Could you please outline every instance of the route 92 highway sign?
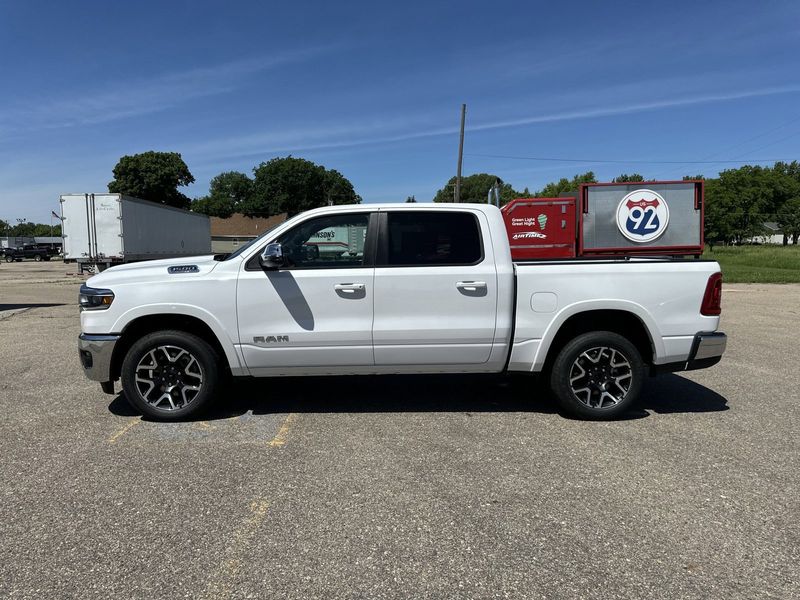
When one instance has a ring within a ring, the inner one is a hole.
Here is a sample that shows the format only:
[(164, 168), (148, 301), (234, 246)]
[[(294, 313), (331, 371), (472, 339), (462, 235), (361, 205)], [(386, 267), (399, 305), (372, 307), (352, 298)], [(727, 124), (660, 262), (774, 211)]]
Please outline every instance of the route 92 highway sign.
[(648, 243), (658, 238), (666, 231), (669, 221), (669, 209), (667, 203), (661, 195), (649, 189), (640, 189), (629, 193), (621, 200), (617, 208), (616, 220), (619, 231), (628, 239), (637, 243)]

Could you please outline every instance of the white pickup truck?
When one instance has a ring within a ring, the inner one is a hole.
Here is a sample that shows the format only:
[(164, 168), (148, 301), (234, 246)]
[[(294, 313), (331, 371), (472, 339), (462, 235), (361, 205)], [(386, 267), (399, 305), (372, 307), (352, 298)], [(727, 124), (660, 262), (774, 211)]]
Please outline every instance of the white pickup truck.
[(320, 208), (296, 216), (229, 255), (161, 260), (117, 266), (89, 279), (80, 291), (81, 329), (78, 352), (86, 375), (112, 394), (119, 378), (126, 399), (143, 414), (160, 419), (186, 418), (209, 406), (226, 376), (242, 377), (383, 374), (528, 372), (543, 374), (564, 412), (586, 419), (610, 419), (630, 408), (640, 394), (644, 377), (658, 372), (703, 368), (718, 363), (726, 347), (726, 335), (718, 332), (722, 279), (717, 262), (660, 258), (576, 259), (513, 263), (502, 213), (494, 206), (473, 204), (378, 204)]

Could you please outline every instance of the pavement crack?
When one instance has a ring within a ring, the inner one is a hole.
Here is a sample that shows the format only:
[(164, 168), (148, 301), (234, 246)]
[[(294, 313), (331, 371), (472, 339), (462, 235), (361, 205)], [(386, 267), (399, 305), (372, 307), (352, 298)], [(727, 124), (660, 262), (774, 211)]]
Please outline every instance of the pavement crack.
[(25, 307), (27, 308), (12, 309), (0, 312), (0, 321), (9, 319), (15, 315), (19, 315), (28, 311), (31, 310), (31, 307)]

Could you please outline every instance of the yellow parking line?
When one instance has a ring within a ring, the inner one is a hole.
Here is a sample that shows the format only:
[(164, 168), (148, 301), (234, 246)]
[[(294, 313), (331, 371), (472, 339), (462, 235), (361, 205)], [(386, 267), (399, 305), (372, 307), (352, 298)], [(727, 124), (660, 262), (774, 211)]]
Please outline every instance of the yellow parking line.
[(258, 529), (265, 519), (269, 505), (265, 499), (258, 499), (251, 502), (250, 507), (250, 515), (234, 534), (231, 544), (227, 547), (226, 554), (220, 569), (207, 587), (204, 597), (216, 600), (225, 600), (231, 597), (233, 593), (235, 580), (241, 570), (242, 564), (242, 556), (246, 551)]
[(141, 418), (135, 418), (127, 423), (108, 439), (108, 444), (114, 444), (120, 437), (126, 433), (132, 428), (141, 422)]
[(268, 444), (270, 447), (281, 447), (287, 442), (290, 428), (296, 419), (296, 413), (290, 413), (286, 418), (275, 436)]

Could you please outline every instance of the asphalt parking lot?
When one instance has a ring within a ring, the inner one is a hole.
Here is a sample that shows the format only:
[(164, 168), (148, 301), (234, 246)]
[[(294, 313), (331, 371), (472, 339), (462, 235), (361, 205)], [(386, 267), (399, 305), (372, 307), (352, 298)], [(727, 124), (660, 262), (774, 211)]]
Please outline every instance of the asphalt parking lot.
[(77, 358), (78, 313), (75, 300), (80, 281), (64, 263), (0, 264), (0, 437), (2, 497), (0, 504), (0, 598), (800, 598), (800, 513), (798, 336), (800, 332), (800, 286), (732, 285), (725, 289), (723, 327), (730, 337), (724, 362), (709, 370), (650, 380), (641, 411), (612, 423), (579, 422), (557, 415), (544, 393), (529, 385), (488, 378), (418, 377), (259, 380), (226, 389), (224, 406), (202, 421), (164, 424), (140, 419), (120, 397), (109, 396), (83, 377)]

